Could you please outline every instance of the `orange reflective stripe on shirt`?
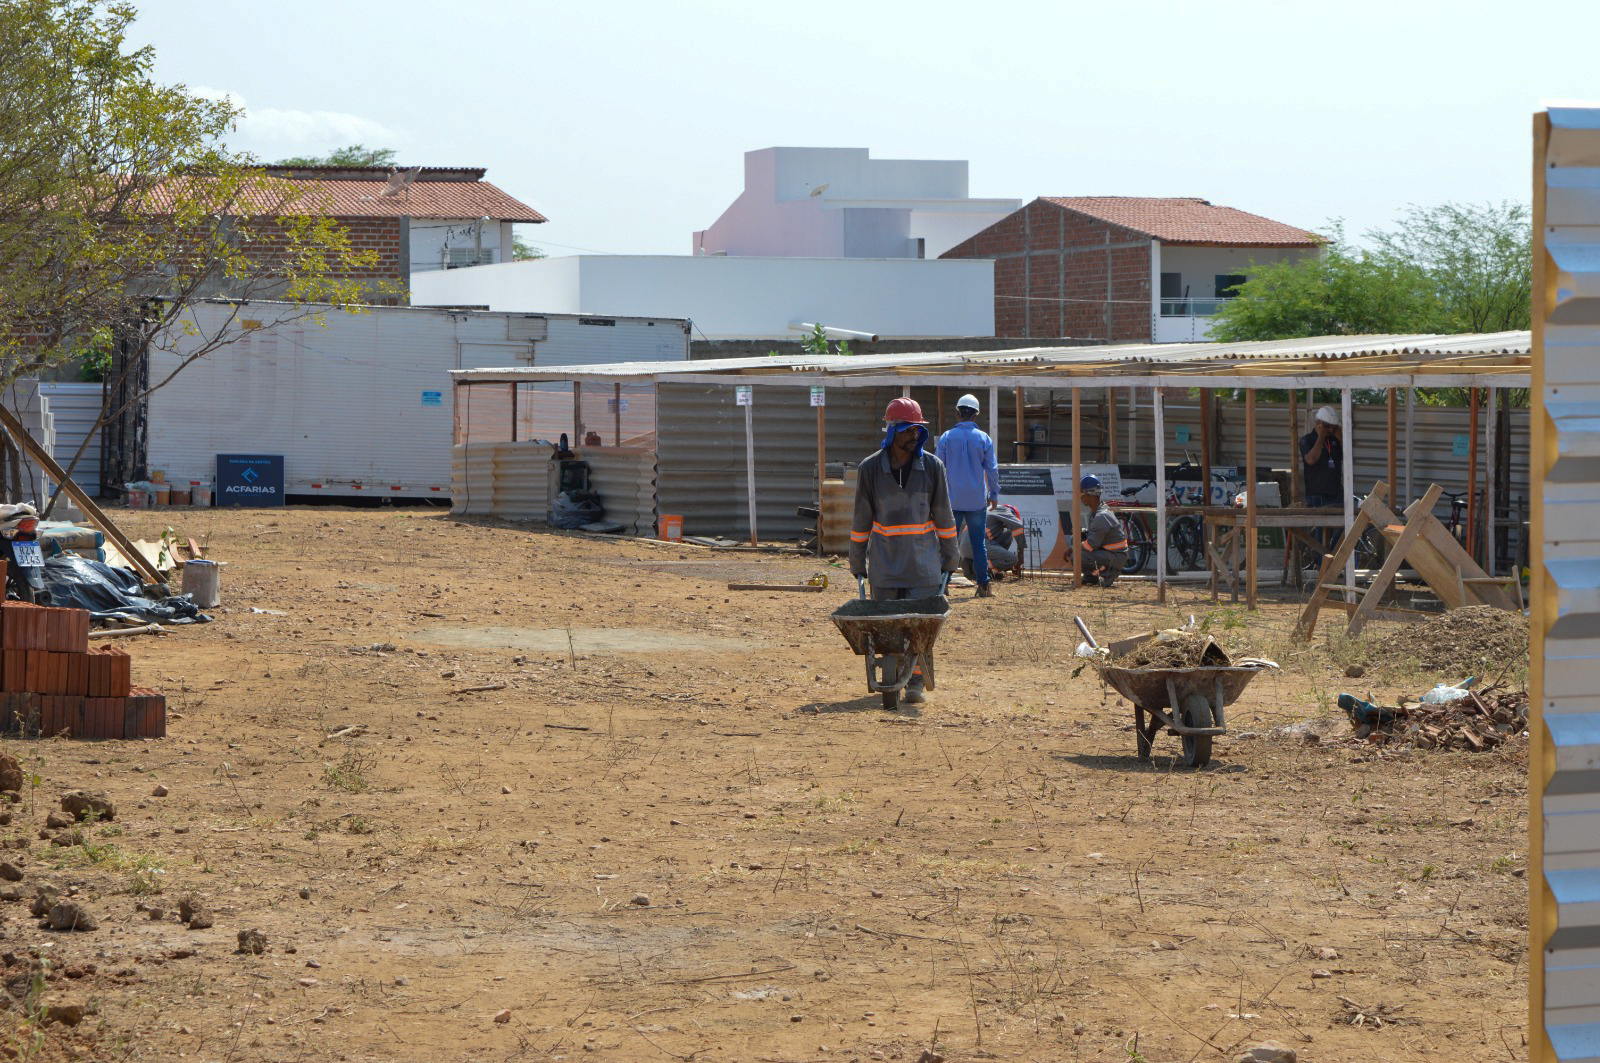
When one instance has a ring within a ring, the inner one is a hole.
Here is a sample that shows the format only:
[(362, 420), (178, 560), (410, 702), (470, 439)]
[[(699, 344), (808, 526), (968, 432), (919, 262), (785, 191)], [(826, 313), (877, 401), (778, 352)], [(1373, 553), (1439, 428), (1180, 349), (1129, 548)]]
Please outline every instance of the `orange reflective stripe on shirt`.
[(1128, 548), (1129, 544), (1127, 540), (1102, 543), (1098, 549), (1111, 550), (1124, 550)]
[(850, 537), (853, 542), (868, 542), (870, 537), (870, 532), (859, 532), (851, 530)]
[(939, 538), (955, 538), (957, 534), (957, 529), (954, 525), (948, 528), (940, 527), (935, 528), (936, 533)]
[[(884, 526), (874, 521), (872, 528), (872, 533), (887, 536), (899, 536), (923, 534), (934, 531), (934, 526), (931, 522), (913, 525)], [(953, 528), (950, 534), (954, 534)]]

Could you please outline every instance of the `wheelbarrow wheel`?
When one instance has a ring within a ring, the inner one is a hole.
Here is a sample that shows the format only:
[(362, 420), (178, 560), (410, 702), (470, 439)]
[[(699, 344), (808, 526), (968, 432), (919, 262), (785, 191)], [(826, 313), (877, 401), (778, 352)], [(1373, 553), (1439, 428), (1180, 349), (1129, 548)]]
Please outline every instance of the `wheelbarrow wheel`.
[[(1184, 766), (1191, 768), (1201, 768), (1209, 763), (1214, 738), (1209, 735), (1193, 735), (1181, 734)], [(1188, 694), (1183, 701), (1182, 714), (1184, 722), (1188, 727), (1209, 728), (1214, 726), (1211, 704), (1203, 694)]]

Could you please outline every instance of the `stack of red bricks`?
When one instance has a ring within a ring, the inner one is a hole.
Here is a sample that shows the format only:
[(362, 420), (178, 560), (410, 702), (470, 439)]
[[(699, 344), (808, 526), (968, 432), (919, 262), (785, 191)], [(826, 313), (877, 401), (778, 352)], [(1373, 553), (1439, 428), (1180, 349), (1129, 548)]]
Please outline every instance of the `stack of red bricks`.
[(84, 739), (164, 737), (167, 709), (164, 696), (157, 691), (131, 686), (131, 659), (124, 649), (112, 646), (88, 646), (90, 619), (87, 610), (49, 607), (5, 600), (0, 606), (0, 730), (47, 737), (61, 735)]

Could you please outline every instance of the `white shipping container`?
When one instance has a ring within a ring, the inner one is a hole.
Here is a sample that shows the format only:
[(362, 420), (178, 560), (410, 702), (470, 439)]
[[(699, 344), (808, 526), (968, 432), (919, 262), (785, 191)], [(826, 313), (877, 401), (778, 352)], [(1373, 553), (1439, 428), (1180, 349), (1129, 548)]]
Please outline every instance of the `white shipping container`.
[[(513, 313), (408, 307), (373, 307), (358, 315), (331, 308), (312, 319), (305, 304), (215, 302), (195, 304), (165, 350), (150, 352), (150, 383), (162, 385), (149, 396), (147, 464), (174, 482), (214, 479), (216, 454), (283, 454), (287, 494), (449, 499), (454, 422), (450, 369), (584, 364), (642, 360), (688, 360), (689, 324), (680, 319)], [(211, 336), (236, 334), (233, 342), (173, 372)]]

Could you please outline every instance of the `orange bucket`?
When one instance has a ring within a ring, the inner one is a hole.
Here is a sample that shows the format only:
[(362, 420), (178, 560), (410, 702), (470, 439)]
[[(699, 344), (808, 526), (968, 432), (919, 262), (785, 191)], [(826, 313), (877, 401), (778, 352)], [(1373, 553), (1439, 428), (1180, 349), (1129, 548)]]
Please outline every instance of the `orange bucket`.
[(659, 520), (660, 539), (670, 542), (682, 542), (682, 527), (683, 517), (679, 515), (673, 515), (661, 514)]

